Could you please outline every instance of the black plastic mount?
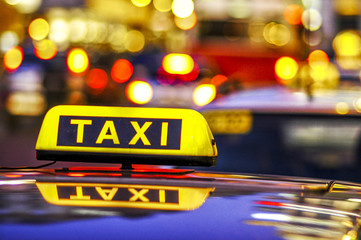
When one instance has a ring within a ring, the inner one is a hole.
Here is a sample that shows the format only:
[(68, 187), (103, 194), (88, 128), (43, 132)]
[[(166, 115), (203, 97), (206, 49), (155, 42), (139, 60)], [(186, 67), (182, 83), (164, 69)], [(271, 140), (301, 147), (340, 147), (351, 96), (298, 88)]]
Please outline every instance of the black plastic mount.
[(117, 154), (104, 153), (82, 152), (60, 151), (50, 151), (36, 150), (36, 156), (38, 160), (66, 161), (67, 162), (79, 162), (102, 163), (119, 163), (126, 168), (131, 168), (132, 164), (158, 165), (175, 166), (215, 166), (217, 159), (216, 157), (202, 156), (181, 156), (173, 155), (175, 156), (165, 155), (139, 155)]

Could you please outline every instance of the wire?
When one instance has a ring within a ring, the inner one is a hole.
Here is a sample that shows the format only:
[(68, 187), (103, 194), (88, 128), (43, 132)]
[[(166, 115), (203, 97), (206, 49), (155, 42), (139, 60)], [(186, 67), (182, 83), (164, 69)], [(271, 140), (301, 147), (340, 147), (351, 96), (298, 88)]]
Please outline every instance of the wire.
[(28, 169), (37, 169), (45, 167), (52, 165), (56, 163), (56, 161), (53, 161), (53, 162), (37, 166), (32, 166), (16, 167), (0, 167), (0, 171), (2, 169), (9, 170), (13, 170)]

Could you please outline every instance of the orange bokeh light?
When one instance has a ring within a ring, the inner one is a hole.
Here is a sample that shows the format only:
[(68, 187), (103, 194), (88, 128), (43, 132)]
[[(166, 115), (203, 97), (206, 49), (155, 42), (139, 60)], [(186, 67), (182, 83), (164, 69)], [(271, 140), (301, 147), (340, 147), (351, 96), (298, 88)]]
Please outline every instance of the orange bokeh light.
[(312, 67), (323, 66), (327, 66), (329, 63), (329, 58), (326, 52), (325, 52), (321, 50), (315, 50), (310, 53), (308, 58), (309, 64)]
[(298, 25), (302, 23), (302, 18), (303, 10), (302, 6), (301, 6), (297, 4), (291, 4), (286, 7), (284, 13), (284, 17), (287, 22), (292, 25)]

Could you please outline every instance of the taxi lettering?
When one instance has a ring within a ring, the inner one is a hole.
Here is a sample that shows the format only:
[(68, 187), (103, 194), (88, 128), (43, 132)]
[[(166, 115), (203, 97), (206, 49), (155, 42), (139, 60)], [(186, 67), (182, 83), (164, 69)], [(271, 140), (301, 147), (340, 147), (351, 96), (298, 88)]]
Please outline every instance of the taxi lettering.
[(179, 194), (178, 190), (160, 189), (136, 188), (128, 187), (130, 188), (122, 187), (107, 187), (80, 186), (65, 186), (57, 185), (57, 191), (59, 200), (86, 201), (108, 201), (142, 203), (168, 203), (179, 204)]
[(155, 119), (135, 118), (105, 117), (90, 117), (66, 116), (60, 116), (57, 143), (58, 146), (76, 146), (99, 147), (126, 148), (138, 148), (161, 149), (180, 149), (181, 129), (182, 119)]

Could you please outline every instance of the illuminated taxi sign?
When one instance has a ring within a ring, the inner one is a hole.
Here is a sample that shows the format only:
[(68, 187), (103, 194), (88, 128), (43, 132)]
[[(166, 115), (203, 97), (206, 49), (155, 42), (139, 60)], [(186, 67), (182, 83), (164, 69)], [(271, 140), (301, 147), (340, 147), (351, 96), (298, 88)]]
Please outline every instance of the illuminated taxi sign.
[(114, 107), (86, 106), (72, 106), (68, 105), (53, 107), (45, 116), (38, 138), (36, 146), (38, 160), (77, 161), (145, 164), (182, 165), (199, 165), (210, 166), (215, 164), (217, 151), (213, 136), (203, 116), (194, 110), (186, 109), (144, 108)]
[(138, 208), (149, 209), (172, 210), (192, 210), (200, 207), (214, 189), (212, 188), (195, 188), (187, 187), (165, 186), (143, 185), (111, 184), (76, 183), (55, 183), (37, 182), (36, 184), (40, 192), (45, 200), (54, 205), (71, 206), (102, 207), (117, 207)]

